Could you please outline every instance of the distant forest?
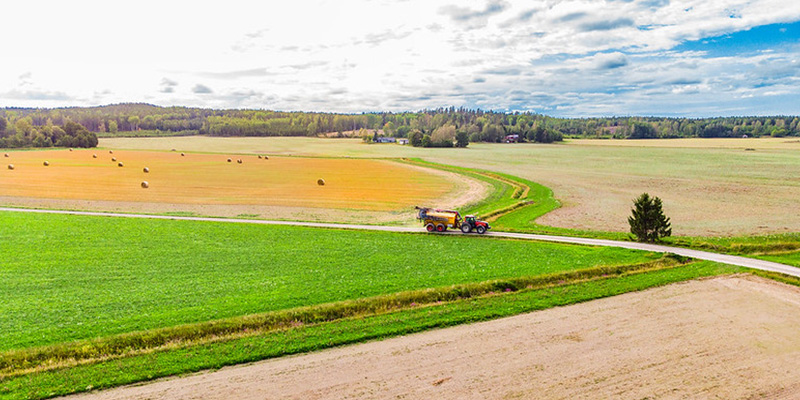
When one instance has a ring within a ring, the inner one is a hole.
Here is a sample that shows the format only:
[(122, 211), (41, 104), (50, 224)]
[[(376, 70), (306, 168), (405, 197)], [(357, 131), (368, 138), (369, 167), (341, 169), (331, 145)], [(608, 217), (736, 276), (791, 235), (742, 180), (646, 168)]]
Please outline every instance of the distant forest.
[(558, 118), (532, 113), (509, 113), (449, 107), (416, 112), (344, 114), (305, 112), (283, 112), (260, 110), (221, 110), (180, 107), (161, 107), (145, 104), (120, 104), (99, 107), (42, 109), (24, 108), (0, 108), (0, 147), (14, 147), (37, 140), (37, 147), (49, 145), (64, 146), (80, 146), (92, 138), (84, 134), (78, 139), (66, 139), (61, 133), (68, 122), (78, 124), (97, 136), (166, 136), (198, 134), (216, 136), (341, 136), (354, 133), (374, 137), (380, 135), (410, 138), (412, 144), (430, 146), (452, 146), (458, 137), (458, 142), (501, 142), (509, 135), (518, 135), (519, 141), (553, 142), (565, 137), (584, 138), (615, 138), (644, 139), (649, 138), (798, 136), (800, 132), (798, 117), (787, 116), (699, 118), (638, 117)]

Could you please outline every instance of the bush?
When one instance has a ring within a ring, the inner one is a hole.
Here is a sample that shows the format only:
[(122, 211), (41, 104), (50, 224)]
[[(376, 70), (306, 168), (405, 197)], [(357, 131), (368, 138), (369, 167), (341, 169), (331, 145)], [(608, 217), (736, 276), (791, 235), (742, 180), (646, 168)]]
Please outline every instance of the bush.
[(468, 146), (469, 142), (469, 140), (468, 133), (465, 131), (459, 131), (456, 135), (456, 147), (464, 148)]
[(415, 130), (409, 133), (409, 142), (412, 146), (417, 147), (419, 147), (423, 145), (423, 136), (422, 132), (418, 130)]

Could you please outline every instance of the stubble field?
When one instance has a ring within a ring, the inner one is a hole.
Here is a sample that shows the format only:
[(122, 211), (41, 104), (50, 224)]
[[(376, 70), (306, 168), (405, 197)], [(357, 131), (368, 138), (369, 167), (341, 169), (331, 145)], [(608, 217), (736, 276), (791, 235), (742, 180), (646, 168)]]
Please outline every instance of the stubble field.
[[(314, 213), (323, 215), (320, 219), (347, 220), (346, 214), (360, 214), (372, 219), (376, 215), (410, 210), (413, 205), (441, 201), (475, 201), (482, 196), (484, 189), (480, 184), (454, 174), (400, 164), (392, 161), (336, 158), (280, 157), (260, 158), (255, 155), (235, 155), (113, 150), (61, 150), (10, 152), (6, 162), (15, 166), (14, 171), (4, 168), (0, 173), (0, 192), (5, 204), (62, 208), (102, 209), (115, 211), (180, 212), (220, 216), (244, 215), (278, 218), (315, 219), (307, 217)], [(148, 181), (149, 188), (141, 188), (143, 181)], [(318, 179), (324, 179), (324, 185), (318, 185)]]

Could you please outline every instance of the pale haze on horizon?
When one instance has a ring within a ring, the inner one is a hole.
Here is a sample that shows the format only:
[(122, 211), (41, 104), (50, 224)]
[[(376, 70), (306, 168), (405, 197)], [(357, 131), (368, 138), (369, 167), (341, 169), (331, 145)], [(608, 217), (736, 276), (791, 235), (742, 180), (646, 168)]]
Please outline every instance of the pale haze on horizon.
[(3, 55), (0, 65), (0, 107), (43, 107), (90, 106), (126, 102), (199, 107), (338, 112), (407, 111), (452, 106), (504, 111), (528, 111), (563, 117), (629, 115), (704, 116), (800, 114), (800, 6), (800, 2), (780, 0), (604, 0), (522, 1), (330, 1), (254, 2), (233, 0), (219, 3), (171, 2), (32, 1), (4, 3)]

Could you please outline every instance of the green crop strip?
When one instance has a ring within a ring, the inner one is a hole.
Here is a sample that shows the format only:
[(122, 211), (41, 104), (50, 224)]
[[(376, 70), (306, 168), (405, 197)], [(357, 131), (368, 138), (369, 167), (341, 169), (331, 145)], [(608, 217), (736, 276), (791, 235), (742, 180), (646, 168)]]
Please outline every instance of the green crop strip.
[(280, 329), (295, 325), (321, 323), (354, 316), (382, 313), (415, 305), (431, 304), (475, 297), (495, 292), (507, 292), (589, 280), (673, 267), (686, 260), (673, 256), (668, 256), (662, 259), (644, 264), (604, 267), (536, 276), (521, 277), (399, 293), (350, 301), (319, 305), (173, 327), (42, 347), (0, 353), (0, 376), (16, 375), (33, 369), (40, 370), (116, 357), (166, 346), (170, 347), (220, 340), (220, 338), (244, 335)]
[(628, 272), (601, 279), (578, 282), (563, 282), (557, 286), (540, 289), (524, 289), (510, 292), (499, 291), (491, 295), (424, 306), (417, 305), (397, 311), (368, 316), (351, 317), (334, 321), (294, 327), (252, 336), (174, 349), (169, 349), (70, 368), (32, 373), (0, 380), (0, 399), (36, 399), (122, 385), (156, 378), (310, 351), (341, 345), (385, 338), (460, 324), (482, 321), (591, 300), (697, 278), (739, 272), (743, 269), (707, 262), (700, 262), (683, 266), (639, 272)]

